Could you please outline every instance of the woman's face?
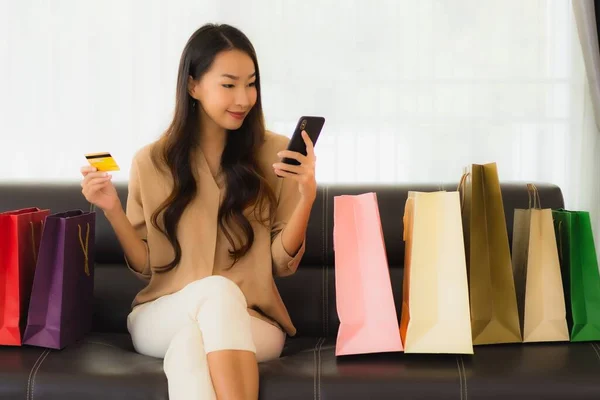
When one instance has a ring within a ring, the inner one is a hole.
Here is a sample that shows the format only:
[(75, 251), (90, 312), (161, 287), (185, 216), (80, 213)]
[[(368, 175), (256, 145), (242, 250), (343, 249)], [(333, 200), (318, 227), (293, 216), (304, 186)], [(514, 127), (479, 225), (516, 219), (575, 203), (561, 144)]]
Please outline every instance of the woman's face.
[(244, 52), (235, 49), (222, 52), (217, 55), (210, 69), (197, 81), (189, 77), (188, 88), (191, 96), (199, 102), (199, 106), (203, 113), (202, 117), (208, 117), (219, 126), (228, 130), (235, 130), (240, 128), (245, 118), (257, 101), (257, 89), (255, 85), (255, 66), (250, 56)]

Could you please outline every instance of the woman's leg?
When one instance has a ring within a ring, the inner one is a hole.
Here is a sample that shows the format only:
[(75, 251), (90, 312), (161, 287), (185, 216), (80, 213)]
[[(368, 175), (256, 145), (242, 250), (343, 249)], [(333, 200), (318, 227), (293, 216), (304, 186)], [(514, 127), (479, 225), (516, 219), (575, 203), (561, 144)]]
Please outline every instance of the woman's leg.
[(164, 370), (168, 380), (168, 387), (169, 399), (173, 400), (188, 399), (198, 399), (215, 400), (217, 397), (213, 387), (206, 354), (204, 347), (202, 335), (195, 321), (191, 321), (179, 330), (172, 339), (164, 357)]
[[(251, 318), (251, 327), (253, 340), (256, 348), (256, 354), (243, 351), (228, 350), (216, 351), (207, 355), (212, 381), (220, 399), (258, 399), (258, 384), (259, 380), (257, 362), (279, 358), (285, 342), (285, 334), (280, 329), (269, 323), (257, 318)], [(233, 382), (237, 387), (230, 391)], [(244, 397), (236, 397), (240, 393), (244, 393)], [(223, 391), (219, 391), (218, 387), (223, 387)]]
[(286, 334), (279, 328), (265, 321), (255, 317), (252, 317), (252, 335), (256, 350), (256, 358), (259, 363), (279, 358), (282, 352), (286, 338)]
[(285, 340), (285, 334), (274, 326), (256, 318), (251, 318), (247, 312), (245, 299), (236, 284), (222, 277), (214, 276), (194, 282), (175, 294), (165, 296), (153, 302), (136, 307), (128, 319), (129, 328), (136, 350), (143, 354), (165, 358), (164, 366), (169, 382), (170, 399), (175, 400), (182, 398), (226, 398), (230, 395), (239, 396), (235, 392), (242, 392), (239, 398), (256, 398), (258, 379), (256, 360), (260, 361), (279, 357)]
[(207, 354), (208, 365), (214, 389), (219, 400), (254, 400), (258, 399), (258, 388), (259, 384), (258, 365), (254, 352), (235, 350), (219, 350)]
[[(203, 336), (209, 369), (214, 389), (219, 400), (236, 400), (241, 399), (254, 400), (258, 398), (258, 367), (255, 354), (256, 350), (252, 337), (251, 320), (244, 295), (236, 284), (224, 277), (211, 277), (210, 290), (214, 293), (204, 300), (197, 309), (196, 317)], [(204, 284), (206, 280), (198, 281), (196, 289), (191, 285), (191, 293), (198, 292), (202, 293), (207, 290)]]

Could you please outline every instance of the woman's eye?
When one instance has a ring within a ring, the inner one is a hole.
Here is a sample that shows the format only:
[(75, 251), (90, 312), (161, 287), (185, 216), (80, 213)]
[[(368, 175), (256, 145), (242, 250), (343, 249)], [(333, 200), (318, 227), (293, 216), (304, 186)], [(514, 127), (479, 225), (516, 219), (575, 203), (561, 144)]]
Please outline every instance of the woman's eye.
[(249, 84), (249, 87), (253, 87), (256, 86), (256, 82), (253, 82)]
[(232, 88), (235, 86), (231, 84), (223, 84), (222, 86), (225, 88)]

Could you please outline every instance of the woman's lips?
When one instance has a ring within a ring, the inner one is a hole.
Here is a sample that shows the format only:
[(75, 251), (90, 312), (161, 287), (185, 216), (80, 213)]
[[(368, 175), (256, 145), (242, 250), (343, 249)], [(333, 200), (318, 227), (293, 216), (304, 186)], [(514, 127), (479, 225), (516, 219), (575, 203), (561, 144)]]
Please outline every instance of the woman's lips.
[(234, 118), (239, 120), (244, 119), (244, 118), (246, 114), (245, 112), (234, 112), (228, 111), (229, 114)]

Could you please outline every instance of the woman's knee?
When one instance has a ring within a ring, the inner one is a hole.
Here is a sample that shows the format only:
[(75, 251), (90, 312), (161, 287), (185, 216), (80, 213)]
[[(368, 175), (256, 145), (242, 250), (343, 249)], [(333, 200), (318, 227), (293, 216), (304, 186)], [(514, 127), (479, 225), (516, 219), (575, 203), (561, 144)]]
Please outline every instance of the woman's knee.
[(214, 275), (192, 282), (185, 288), (206, 301), (223, 299), (228, 300), (233, 300), (242, 304), (244, 308), (247, 307), (246, 299), (243, 293), (237, 284), (228, 278), (218, 275)]
[(192, 283), (186, 288), (189, 303), (191, 307), (190, 317), (196, 320), (202, 333), (205, 350), (208, 353), (219, 350), (245, 350), (255, 352), (255, 348), (252, 338), (251, 322), (245, 297), (240, 288), (233, 281), (221, 276), (211, 276)]

